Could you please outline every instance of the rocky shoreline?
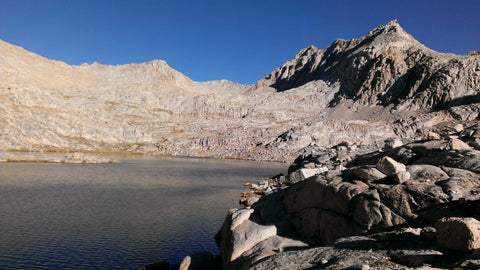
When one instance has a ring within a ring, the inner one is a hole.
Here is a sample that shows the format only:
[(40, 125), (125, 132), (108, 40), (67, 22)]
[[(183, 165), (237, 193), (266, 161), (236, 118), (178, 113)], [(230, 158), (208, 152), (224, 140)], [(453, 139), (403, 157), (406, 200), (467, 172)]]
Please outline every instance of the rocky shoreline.
[(329, 149), (307, 153), (298, 157), (290, 167), (287, 175), (279, 175), (271, 179), (248, 185), (251, 190), (244, 193), (241, 200), (243, 207), (230, 210), (216, 239), (221, 251), (220, 257), (197, 252), (172, 269), (400, 269), (418, 268), (423, 269), (479, 269), (480, 262), (480, 147), (477, 143), (480, 136), (480, 127), (478, 123), (468, 126), (447, 126), (437, 133), (431, 131), (425, 132), (423, 140), (403, 143), (400, 139), (386, 141), (382, 149), (372, 151), (356, 148), (353, 143), (345, 142)]
[(78, 153), (50, 153), (28, 152), (9, 152), (5, 153), (0, 153), (0, 162), (24, 162), (47, 163), (56, 163), (79, 164), (93, 164), (114, 163), (118, 163), (119, 161), (114, 159), (103, 157), (99, 155), (92, 154)]

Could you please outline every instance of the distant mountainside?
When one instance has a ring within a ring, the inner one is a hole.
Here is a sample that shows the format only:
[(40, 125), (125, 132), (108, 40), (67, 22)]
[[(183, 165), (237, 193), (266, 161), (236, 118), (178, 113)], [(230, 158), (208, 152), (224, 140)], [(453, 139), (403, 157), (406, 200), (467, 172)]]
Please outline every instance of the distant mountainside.
[(462, 56), (436, 52), (427, 48), (412, 37), (395, 20), (373, 30), (360, 39), (338, 40), (324, 50), (320, 50), (312, 46), (303, 49), (291, 60), (257, 83), (257, 87), (271, 86), (278, 91), (283, 91), (303, 85), (311, 81), (322, 80), (331, 83), (340, 83), (340, 90), (333, 101), (337, 102), (343, 98), (352, 99), (362, 105), (380, 105), (385, 106), (393, 104), (412, 109), (438, 109), (469, 102), (467, 98), (480, 100), (480, 82), (479, 78), (480, 70), (480, 63), (478, 55), (472, 55)]
[[(165, 61), (155, 60), (146, 63), (111, 66), (96, 63), (71, 66), (59, 61), (50, 60), (0, 40), (0, 123), (1, 127), (0, 146), (3, 151), (110, 152), (125, 152), (289, 161), (299, 153), (310, 149), (327, 147), (346, 141), (358, 141), (362, 147), (379, 143), (385, 139), (399, 137), (407, 140), (447, 123), (455, 123), (453, 116), (465, 119), (477, 119), (480, 90), (480, 55), (475, 53), (463, 56), (434, 52), (421, 44), (403, 30), (395, 20), (373, 30), (360, 39), (338, 40), (322, 51), (312, 46), (302, 50), (291, 60), (251, 86), (241, 85), (228, 81), (196, 82), (170, 67)], [(468, 116), (458, 116), (460, 112), (468, 112)], [(453, 106), (448, 113), (442, 110)]]

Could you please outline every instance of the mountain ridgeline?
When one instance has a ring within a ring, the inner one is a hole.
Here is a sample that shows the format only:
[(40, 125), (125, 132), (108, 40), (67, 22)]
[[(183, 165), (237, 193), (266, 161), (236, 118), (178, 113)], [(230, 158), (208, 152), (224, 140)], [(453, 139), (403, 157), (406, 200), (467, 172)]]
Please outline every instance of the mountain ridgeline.
[(344, 98), (354, 100), (363, 105), (379, 105), (386, 106), (390, 104), (400, 105), (409, 109), (441, 109), (468, 102), (473, 98), (480, 101), (479, 90), (480, 86), (479, 81), (480, 64), (478, 58), (474, 56), (461, 56), (435, 52), (425, 47), (400, 27), (396, 20), (370, 31), (366, 36), (359, 39), (344, 40), (339, 39), (324, 50), (320, 50), (313, 46), (308, 47), (299, 52), (292, 61), (288, 62), (257, 83), (257, 87), (269, 86), (274, 88), (278, 91), (284, 91), (301, 86), (311, 81), (322, 80), (331, 83), (340, 82), (340, 91), (336, 94), (334, 102)]
[(360, 147), (368, 147), (389, 138), (414, 139), (455, 119), (464, 121), (478, 119), (480, 92), (480, 56), (477, 52), (462, 56), (436, 52), (425, 47), (405, 31), (396, 20), (376, 28), (362, 38), (349, 40), (337, 40), (323, 51), (311, 46), (302, 50), (291, 60), (251, 86), (237, 84), (229, 81), (196, 82), (168, 66), (166, 62), (157, 59), (147, 63), (110, 66), (96, 63), (71, 66), (59, 61), (50, 60), (0, 40), (0, 92), (1, 129), (0, 146), (3, 151), (121, 152), (290, 161), (300, 153), (313, 149), (329, 147), (345, 141), (356, 141)]

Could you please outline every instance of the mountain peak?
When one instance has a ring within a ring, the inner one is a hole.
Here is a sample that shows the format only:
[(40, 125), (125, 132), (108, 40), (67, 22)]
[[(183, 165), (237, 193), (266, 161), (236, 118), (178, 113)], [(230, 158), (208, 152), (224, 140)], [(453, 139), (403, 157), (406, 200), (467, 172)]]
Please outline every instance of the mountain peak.
[(396, 43), (400, 42), (404, 43), (403, 45), (409, 44), (414, 45), (422, 46), (421, 44), (403, 29), (400, 25), (397, 20), (393, 20), (385, 24), (381, 25), (375, 28), (365, 35), (361, 40), (366, 41), (366, 40), (370, 41), (374, 45), (378, 45), (380, 44), (384, 46), (394, 45)]
[(447, 107), (452, 101), (461, 102), (462, 96), (478, 96), (479, 82), (477, 72), (475, 56), (467, 57), (436, 53), (416, 40), (401, 27), (397, 20), (392, 20), (386, 24), (378, 26), (359, 39), (343, 40), (339, 39), (323, 50), (319, 50), (312, 46), (302, 49), (293, 60), (287, 62), (257, 83), (258, 87), (271, 87), (279, 91), (283, 91), (302, 86), (312, 81), (320, 80), (332, 84), (339, 83), (340, 89), (336, 94), (336, 100), (350, 99), (363, 105), (387, 105), (392, 104), (417, 109), (425, 109)]
[(366, 35), (368, 36), (382, 34), (390, 33), (405, 34), (406, 32), (400, 25), (397, 20), (392, 20), (386, 24), (380, 25), (372, 30)]
[(309, 46), (301, 50), (297, 54), (294, 58), (295, 59), (297, 59), (308, 56), (308, 57), (318, 52), (319, 50), (318, 48), (312, 45)]

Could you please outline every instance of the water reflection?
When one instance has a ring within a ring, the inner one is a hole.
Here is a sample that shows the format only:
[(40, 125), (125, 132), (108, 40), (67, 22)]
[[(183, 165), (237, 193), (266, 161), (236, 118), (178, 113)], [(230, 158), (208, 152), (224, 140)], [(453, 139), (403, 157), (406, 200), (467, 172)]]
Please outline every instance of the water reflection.
[(114, 157), (122, 163), (86, 165), (82, 164), (8, 163), (0, 163), (0, 269), (17, 268), (40, 269), (50, 268), (107, 269), (136, 269), (150, 263), (163, 260), (178, 262), (188, 253), (203, 250), (218, 252), (213, 239), (228, 209), (237, 206), (239, 192), (243, 191), (242, 183), (273, 175), (285, 170), (285, 164), (223, 160), (175, 158), (134, 157)]

